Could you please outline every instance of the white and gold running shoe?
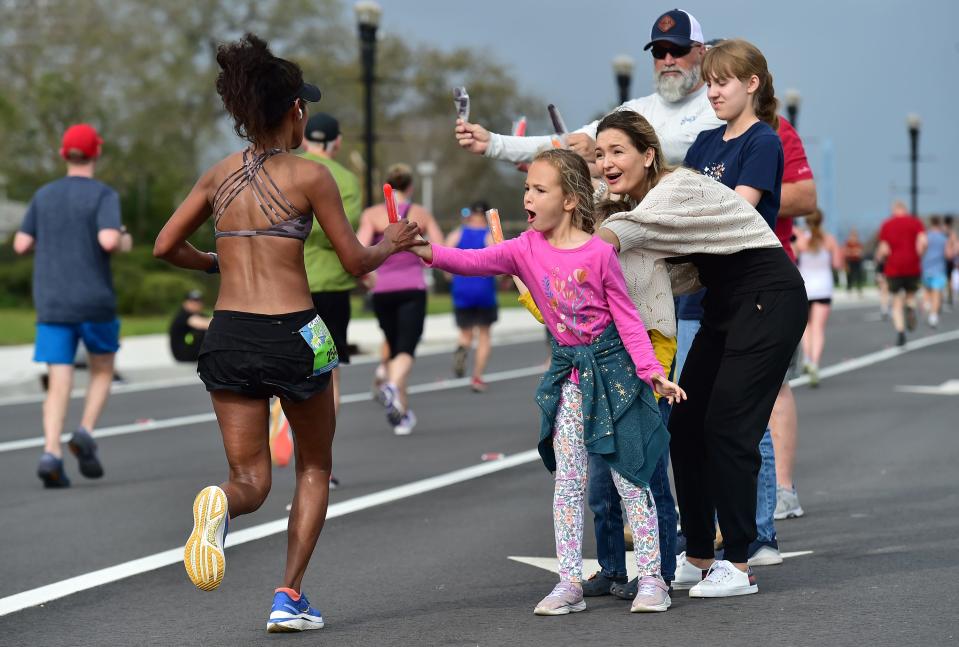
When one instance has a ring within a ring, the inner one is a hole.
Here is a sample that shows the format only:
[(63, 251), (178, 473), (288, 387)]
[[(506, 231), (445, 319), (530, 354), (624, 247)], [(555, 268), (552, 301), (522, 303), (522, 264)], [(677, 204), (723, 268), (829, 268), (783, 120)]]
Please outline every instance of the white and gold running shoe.
[(199, 492), (194, 501), (193, 510), (194, 526), (184, 548), (184, 566), (189, 577), (196, 587), (208, 592), (218, 587), (223, 578), (225, 570), (225, 561), (224, 550), (229, 520), (227, 499), (223, 490), (217, 486), (208, 486)]

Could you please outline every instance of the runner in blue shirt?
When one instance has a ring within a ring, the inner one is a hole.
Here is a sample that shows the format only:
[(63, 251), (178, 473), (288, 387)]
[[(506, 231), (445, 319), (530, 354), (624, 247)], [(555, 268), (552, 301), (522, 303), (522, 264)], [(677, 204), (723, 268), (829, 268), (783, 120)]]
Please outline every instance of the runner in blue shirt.
[[(467, 361), (475, 330), (477, 340), (471, 382), (473, 392), (485, 392), (488, 386), (482, 379), (491, 351), (491, 326), (498, 318), (495, 277), (469, 277), (455, 275), (452, 279), (452, 297), (456, 324), (459, 329), (458, 347), (454, 353), (453, 370), (457, 377), (465, 377)], [(446, 242), (447, 246), (463, 249), (481, 249), (492, 244), (484, 213), (490, 208), (484, 201), (474, 203), (464, 216), (464, 223), (448, 236)]]

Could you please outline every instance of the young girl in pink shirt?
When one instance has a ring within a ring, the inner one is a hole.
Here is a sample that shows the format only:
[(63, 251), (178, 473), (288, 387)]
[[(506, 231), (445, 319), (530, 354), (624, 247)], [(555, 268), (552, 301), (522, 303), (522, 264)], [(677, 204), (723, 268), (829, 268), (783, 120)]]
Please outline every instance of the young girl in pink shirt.
[(560, 615), (586, 610), (582, 589), (583, 504), (587, 480), (587, 453), (601, 454), (611, 466), (633, 532), (640, 585), (631, 611), (665, 611), (670, 603), (667, 586), (660, 577), (660, 558), (656, 509), (648, 485), (649, 477), (668, 441), (651, 389), (673, 401), (685, 400), (685, 392), (669, 380), (655, 356), (647, 332), (628, 295), (614, 247), (593, 236), (592, 186), (585, 160), (568, 150), (553, 149), (539, 154), (529, 168), (524, 198), (530, 229), (517, 238), (481, 250), (461, 250), (432, 244), (413, 250), (432, 266), (454, 274), (475, 276), (505, 274), (517, 275), (527, 286), (553, 337), (552, 361), (538, 388), (537, 401), (542, 413), (539, 451), (548, 469), (555, 472), (554, 525), (560, 582), (535, 608), (536, 615)]

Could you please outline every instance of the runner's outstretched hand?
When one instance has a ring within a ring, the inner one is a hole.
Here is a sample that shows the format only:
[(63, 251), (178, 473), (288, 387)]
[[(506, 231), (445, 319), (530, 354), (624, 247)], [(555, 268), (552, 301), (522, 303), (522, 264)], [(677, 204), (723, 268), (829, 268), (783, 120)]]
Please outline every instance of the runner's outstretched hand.
[(461, 119), (456, 120), (455, 134), (458, 144), (463, 148), (474, 154), (481, 155), (485, 154), (490, 142), (490, 135), (489, 131), (480, 125), (467, 122)]
[(427, 241), (420, 236), (420, 229), (416, 222), (404, 219), (400, 222), (390, 224), (384, 231), (383, 236), (385, 240), (389, 241), (393, 253), (410, 250), (415, 247), (427, 245)]

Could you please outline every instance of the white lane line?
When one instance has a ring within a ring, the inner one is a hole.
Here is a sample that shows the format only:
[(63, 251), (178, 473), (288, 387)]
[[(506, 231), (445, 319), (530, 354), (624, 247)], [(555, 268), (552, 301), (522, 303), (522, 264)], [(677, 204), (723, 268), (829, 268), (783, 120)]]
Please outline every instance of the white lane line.
[[(195, 374), (187, 376), (132, 383), (119, 383), (111, 386), (111, 397), (116, 395), (197, 385), (203, 384)], [(496, 347), (528, 343), (532, 341), (543, 340), (543, 332), (539, 331), (535, 333), (519, 333), (512, 335), (506, 340), (496, 341)], [(41, 394), (13, 396), (0, 398), (0, 407), (5, 406), (43, 402), (46, 394)], [(435, 355), (449, 354), (449, 348), (424, 348), (417, 351), (417, 357), (423, 357)], [(356, 366), (377, 363), (379, 358), (371, 356), (359, 356), (351, 359), (350, 366)], [(85, 397), (86, 389), (79, 388), (71, 391), (71, 399), (77, 399)]]
[[(0, 616), (9, 614), (100, 586), (181, 562), (183, 558), (183, 547), (178, 547), (19, 593), (0, 599)], [(538, 460), (539, 453), (534, 449), (511, 455), (501, 460), (486, 462), (333, 504), (328, 507), (327, 519), (343, 516), (381, 505), (443, 488)], [(288, 518), (282, 518), (231, 533), (226, 541), (228, 550), (236, 546), (287, 531)]]
[[(507, 556), (509, 560), (538, 568), (558, 574), (558, 561), (556, 557), (541, 557)], [(626, 562), (628, 577), (631, 579), (637, 577), (638, 572), (633, 551), (626, 551)], [(592, 573), (602, 570), (597, 560), (593, 559), (583, 559), (583, 573)], [(793, 552), (784, 552), (780, 555), (785, 559), (813, 554), (814, 551), (797, 551)]]
[[(959, 340), (959, 329), (909, 341), (904, 347), (892, 347), (840, 362), (821, 369), (819, 374), (821, 380), (867, 367), (899, 356), (909, 352), (948, 342)], [(809, 384), (809, 376), (802, 376), (789, 381), (790, 386), (795, 387)]]
[[(216, 420), (214, 413), (199, 414), (100, 428), (93, 433), (97, 439), (155, 430), (175, 428), (212, 422)], [(459, 378), (424, 384), (409, 387), (409, 394), (417, 394), (457, 389), (469, 386), (471, 378)], [(535, 366), (491, 373), (485, 376), (485, 382), (492, 383), (543, 374), (543, 366)], [(3, 442), (0, 442), (0, 453), (40, 447), (44, 446), (44, 439), (40, 437)], [(371, 400), (371, 393), (366, 392), (343, 395), (340, 404), (346, 404)], [(67, 443), (73, 434), (64, 434), (63, 441)]]

